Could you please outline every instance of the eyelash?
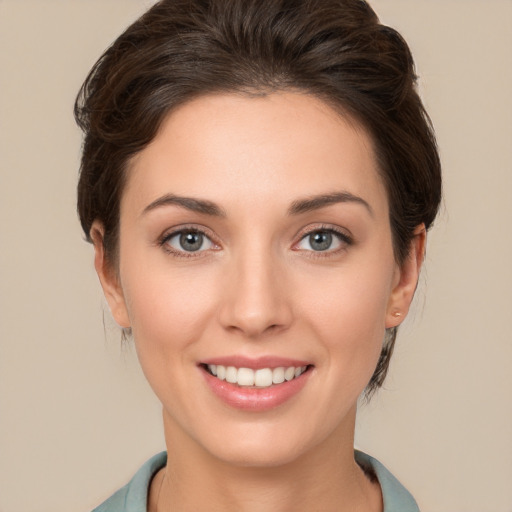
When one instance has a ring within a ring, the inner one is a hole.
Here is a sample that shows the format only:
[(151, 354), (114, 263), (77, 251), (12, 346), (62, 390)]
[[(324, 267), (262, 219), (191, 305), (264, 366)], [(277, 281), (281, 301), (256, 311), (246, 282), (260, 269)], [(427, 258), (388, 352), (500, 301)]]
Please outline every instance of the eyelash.
[[(178, 258), (195, 258), (203, 256), (208, 250), (188, 251), (182, 250), (184, 251), (177, 250), (170, 245), (169, 241), (173, 238), (179, 235), (190, 234), (200, 234), (211, 243), (214, 247), (218, 247), (218, 244), (213, 241), (214, 238), (210, 232), (204, 228), (200, 228), (196, 226), (184, 226), (170, 232), (166, 232), (159, 238), (158, 243), (166, 253)], [(215, 248), (210, 250), (219, 250)]]
[[(332, 235), (337, 238), (341, 245), (341, 247), (334, 249), (328, 249), (323, 251), (303, 250), (309, 258), (327, 258), (345, 251), (348, 247), (354, 244), (354, 241), (351, 235), (342, 230), (331, 225), (320, 225), (313, 228), (307, 228), (299, 235), (300, 237), (298, 242), (294, 244), (294, 248), (304, 240), (316, 233), (327, 233)], [(296, 251), (300, 251), (302, 250), (297, 248)]]
[[(209, 230), (195, 226), (184, 226), (170, 232), (166, 232), (159, 238), (158, 245), (167, 253), (179, 258), (195, 258), (203, 256), (210, 250), (218, 250), (219, 245), (213, 240), (214, 237), (210, 234)], [(347, 249), (347, 247), (353, 245), (354, 241), (352, 237), (345, 232), (330, 225), (320, 225), (313, 228), (307, 228), (299, 234), (299, 241), (293, 244), (292, 250), (301, 251), (308, 254), (308, 257), (315, 258), (325, 258), (341, 252)], [(169, 241), (176, 236), (185, 234), (199, 234), (206, 238), (215, 248), (211, 249), (193, 251), (177, 250), (170, 246)], [(333, 235), (343, 245), (333, 250), (329, 249), (322, 251), (318, 251), (296, 248), (301, 242), (315, 233), (327, 233)]]

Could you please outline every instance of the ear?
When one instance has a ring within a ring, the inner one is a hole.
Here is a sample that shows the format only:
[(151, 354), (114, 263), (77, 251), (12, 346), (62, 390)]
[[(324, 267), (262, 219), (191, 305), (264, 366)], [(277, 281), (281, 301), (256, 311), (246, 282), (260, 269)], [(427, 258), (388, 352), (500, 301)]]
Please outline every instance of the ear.
[(130, 322), (124, 296), (118, 274), (112, 263), (106, 257), (104, 245), (104, 226), (98, 221), (94, 221), (90, 231), (90, 236), (93, 242), (95, 254), (94, 263), (103, 291), (113, 318), (120, 327), (126, 328), (130, 328)]
[(426, 230), (423, 223), (415, 229), (414, 236), (411, 242), (408, 255), (402, 266), (397, 266), (392, 291), (388, 303), (386, 318), (386, 328), (390, 328), (398, 326), (406, 317), (416, 289), (420, 272), (424, 257), (426, 242)]

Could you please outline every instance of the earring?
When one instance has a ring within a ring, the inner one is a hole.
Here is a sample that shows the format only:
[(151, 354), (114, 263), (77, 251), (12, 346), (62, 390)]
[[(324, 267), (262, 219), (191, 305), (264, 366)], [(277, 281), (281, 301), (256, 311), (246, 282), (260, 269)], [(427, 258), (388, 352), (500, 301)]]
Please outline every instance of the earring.
[(395, 311), (394, 313), (393, 311), (393, 316), (397, 318), (401, 317), (402, 315), (403, 314), (399, 311)]

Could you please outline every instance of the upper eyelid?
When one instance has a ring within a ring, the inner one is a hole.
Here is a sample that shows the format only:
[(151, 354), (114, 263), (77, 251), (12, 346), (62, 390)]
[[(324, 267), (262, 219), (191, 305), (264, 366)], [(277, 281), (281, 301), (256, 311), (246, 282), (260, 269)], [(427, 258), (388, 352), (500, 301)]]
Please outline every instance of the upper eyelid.
[(212, 231), (204, 226), (200, 226), (192, 224), (187, 224), (183, 225), (180, 225), (167, 229), (163, 231), (162, 235), (158, 236), (160, 241), (166, 240), (181, 233), (190, 232), (196, 232), (202, 234), (214, 242), (213, 238), (214, 239), (218, 239)]
[(304, 227), (297, 233), (296, 237), (299, 241), (308, 236), (316, 232), (326, 231), (353, 241), (354, 237), (348, 229), (333, 225), (329, 224), (318, 224), (320, 225), (308, 226)]

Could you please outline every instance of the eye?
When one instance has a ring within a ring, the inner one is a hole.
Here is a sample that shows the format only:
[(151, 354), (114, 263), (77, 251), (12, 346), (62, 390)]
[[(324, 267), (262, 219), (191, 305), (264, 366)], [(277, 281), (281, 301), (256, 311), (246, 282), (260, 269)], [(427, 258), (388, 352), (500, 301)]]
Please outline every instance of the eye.
[(161, 244), (168, 247), (171, 252), (186, 253), (202, 252), (214, 248), (215, 246), (211, 240), (203, 232), (196, 230), (183, 230), (177, 232), (171, 233), (164, 237)]
[(296, 247), (300, 250), (319, 252), (333, 252), (341, 248), (345, 245), (351, 244), (351, 240), (348, 236), (333, 229), (319, 229), (308, 233), (302, 237)]

